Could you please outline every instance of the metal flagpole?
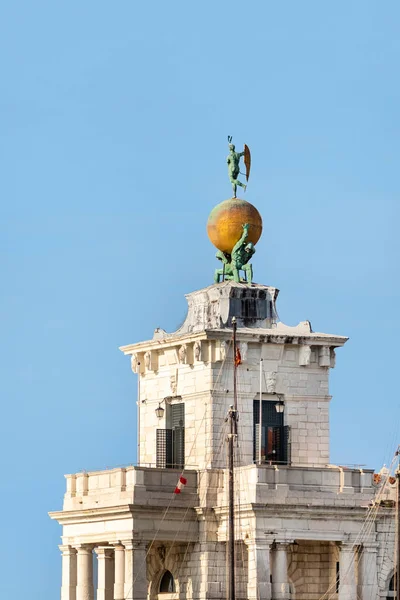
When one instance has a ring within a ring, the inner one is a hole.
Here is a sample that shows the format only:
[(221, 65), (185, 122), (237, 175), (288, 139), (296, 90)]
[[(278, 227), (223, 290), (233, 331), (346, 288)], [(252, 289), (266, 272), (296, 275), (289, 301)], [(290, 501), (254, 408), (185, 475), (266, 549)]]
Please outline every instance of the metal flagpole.
[(263, 369), (262, 371), (263, 363), (263, 358), (260, 358), (260, 370), (259, 393), (259, 444), (258, 461), (260, 465), (262, 461), (262, 381)]
[[(396, 471), (397, 485), (396, 512), (396, 559), (395, 582), (396, 598), (399, 599), (400, 597), (400, 460)], [(400, 446), (397, 451), (397, 455), (400, 456)]]
[(137, 408), (138, 406), (137, 415), (137, 465), (140, 466), (140, 407), (141, 409), (140, 402), (141, 402), (140, 395), (140, 362), (138, 362), (138, 366), (137, 373), (138, 377), (137, 388)]
[(237, 327), (236, 318), (232, 318), (233, 332), (233, 345), (234, 391), (234, 405), (230, 406), (228, 415), (230, 427), (230, 432), (228, 436), (228, 472), (229, 476), (228, 481), (229, 500), (228, 529), (228, 583), (229, 581), (227, 600), (235, 600), (235, 546), (234, 523), (234, 442), (237, 435), (237, 352), (236, 331)]

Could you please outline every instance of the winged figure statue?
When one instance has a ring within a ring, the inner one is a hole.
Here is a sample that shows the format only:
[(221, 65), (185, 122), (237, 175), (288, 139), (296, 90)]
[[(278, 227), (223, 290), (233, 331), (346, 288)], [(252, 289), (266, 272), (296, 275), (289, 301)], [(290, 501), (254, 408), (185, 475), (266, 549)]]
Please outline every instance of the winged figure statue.
[(250, 175), (251, 161), (251, 155), (248, 147), (245, 143), (243, 152), (236, 152), (234, 143), (232, 145), (232, 136), (228, 136), (229, 150), (229, 154), (227, 158), (228, 170), (229, 177), (232, 185), (233, 193), (233, 198), (236, 198), (237, 186), (242, 187), (246, 192), (247, 184), (244, 184), (237, 179), (240, 173), (240, 158), (244, 156), (244, 161), (246, 169), (246, 181), (247, 183)]

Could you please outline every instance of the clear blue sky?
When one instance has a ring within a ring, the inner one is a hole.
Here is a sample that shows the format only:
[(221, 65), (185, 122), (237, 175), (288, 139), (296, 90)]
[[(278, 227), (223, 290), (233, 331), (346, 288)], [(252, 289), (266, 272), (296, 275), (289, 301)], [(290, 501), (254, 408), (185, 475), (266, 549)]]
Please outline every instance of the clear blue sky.
[(231, 195), (225, 165), (227, 134), (249, 145), (253, 155), (252, 176), (246, 198), (256, 204), (263, 216), (265, 229), (254, 260), (255, 280), (281, 288), (278, 306), (281, 320), (290, 325), (309, 318), (315, 330), (351, 336), (331, 376), (331, 462), (361, 463), (378, 468), (389, 459), (399, 438), (399, 207), (400, 5), (393, 0), (380, 3), (371, 0), (280, 2), (136, 2), (132, 1), (36, 2), (2, 2), (0, 7), (1, 255), (1, 458), (2, 558), (0, 568), (0, 596), (24, 600), (52, 600), (58, 597), (60, 581), (59, 527), (47, 517), (47, 511), (61, 509), (66, 473), (132, 462), (136, 455), (135, 378), (117, 346), (151, 338), (155, 326), (174, 331), (185, 315), (185, 293), (211, 283), (216, 253), (205, 234), (205, 222), (212, 206)]

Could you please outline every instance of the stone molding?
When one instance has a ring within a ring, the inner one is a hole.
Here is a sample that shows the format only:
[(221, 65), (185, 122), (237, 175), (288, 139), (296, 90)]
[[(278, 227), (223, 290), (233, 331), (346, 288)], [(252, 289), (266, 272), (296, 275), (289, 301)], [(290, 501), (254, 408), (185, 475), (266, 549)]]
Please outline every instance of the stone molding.
[[(228, 346), (230, 339), (226, 331), (216, 332), (207, 332), (202, 332), (200, 339), (193, 339), (192, 335), (161, 345), (158, 341), (157, 348), (153, 348), (150, 341), (141, 351), (132, 351), (132, 347), (119, 348), (131, 358), (131, 371), (144, 377), (147, 373), (157, 375), (160, 369), (193, 367), (197, 364), (215, 364), (228, 358)], [(314, 340), (309, 340), (308, 345), (301, 342), (299, 346), (298, 365), (305, 368), (307, 373), (317, 372), (322, 368), (334, 368), (336, 360), (335, 347), (326, 341), (323, 345), (317, 345)], [(261, 345), (261, 355), (264, 360), (281, 360), (281, 357), (274, 356), (274, 358), (269, 356), (269, 348), (282, 348), (282, 353), (285, 347), (292, 345), (293, 339), (283, 336), (259, 336), (264, 339), (254, 339), (254, 335), (246, 336), (238, 329), (238, 343), (242, 358), (242, 363), (248, 363), (247, 358), (249, 343)], [(317, 355), (317, 362), (310, 363), (313, 350)], [(164, 363), (160, 364), (160, 357), (164, 353)]]

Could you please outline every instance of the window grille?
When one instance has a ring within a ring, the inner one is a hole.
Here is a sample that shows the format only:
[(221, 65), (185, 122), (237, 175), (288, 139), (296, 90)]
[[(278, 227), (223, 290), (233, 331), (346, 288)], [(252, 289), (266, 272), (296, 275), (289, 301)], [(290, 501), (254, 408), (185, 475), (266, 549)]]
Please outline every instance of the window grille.
[(169, 404), (167, 406), (166, 423), (167, 429), (157, 429), (156, 438), (156, 466), (162, 468), (183, 468), (185, 461), (185, 452), (184, 403)]
[(172, 468), (172, 429), (156, 429), (156, 466), (160, 468)]

